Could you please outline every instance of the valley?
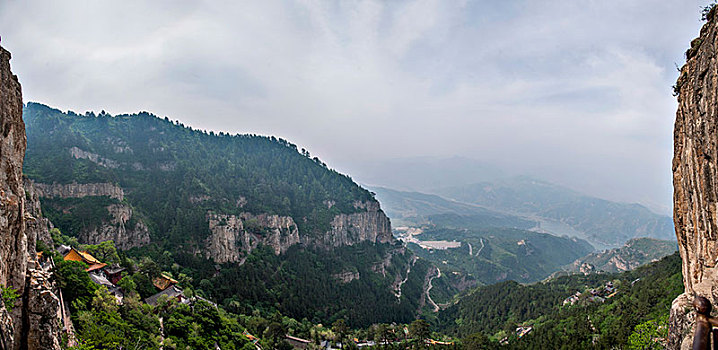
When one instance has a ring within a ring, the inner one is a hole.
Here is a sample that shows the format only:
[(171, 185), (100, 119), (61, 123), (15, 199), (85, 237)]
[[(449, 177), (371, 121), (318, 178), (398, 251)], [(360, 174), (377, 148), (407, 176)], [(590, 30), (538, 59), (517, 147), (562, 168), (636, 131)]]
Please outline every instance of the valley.
[[(693, 336), (695, 297), (703, 294), (715, 304), (715, 209), (713, 128), (712, 69), (718, 30), (715, 3), (703, 8), (701, 36), (692, 42), (674, 89), (679, 105), (674, 128), (674, 218), (651, 210), (666, 211), (666, 159), (671, 143), (660, 138), (671, 124), (658, 119), (673, 100), (662, 95), (673, 67), (663, 64), (674, 36), (650, 31), (666, 25), (651, 12), (672, 13), (680, 7), (674, 3), (636, 12), (622, 4), (497, 4), (408, 2), (200, 4), (136, 4), (130, 13), (120, 4), (0, 5), (3, 44), (0, 53), (0, 350), (332, 350), (624, 349), (685, 348)], [(14, 68), (6, 44), (20, 47)], [(634, 33), (665, 39), (650, 44)]]
[[(394, 235), (418, 256), (430, 262), (445, 272), (439, 281), (460, 291), (476, 286), (489, 285), (509, 280), (525, 283), (532, 283), (563, 274), (606, 271), (613, 272), (629, 270), (671, 254), (676, 243), (647, 238), (634, 239), (628, 242), (628, 246), (619, 249), (595, 240), (588, 242), (589, 233), (580, 231), (566, 223), (534, 214), (509, 213), (478, 205), (443, 198), (439, 195), (400, 191), (375, 186), (370, 187), (384, 206), (392, 221), (407, 225), (394, 227)], [(440, 303), (450, 303), (454, 298), (438, 293), (437, 297)], [(564, 198), (564, 191), (550, 187), (557, 197)], [(650, 231), (648, 235), (658, 236), (663, 233)], [(496, 197), (495, 202), (513, 201)], [(651, 219), (647, 219), (646, 223), (638, 223), (645, 226), (651, 225)], [(571, 211), (560, 215), (571, 216)], [(506, 206), (496, 206), (502, 211)], [(618, 206), (623, 204), (614, 203), (609, 205)], [(534, 190), (540, 194), (544, 190)], [(625, 230), (632, 229), (630, 225)]]

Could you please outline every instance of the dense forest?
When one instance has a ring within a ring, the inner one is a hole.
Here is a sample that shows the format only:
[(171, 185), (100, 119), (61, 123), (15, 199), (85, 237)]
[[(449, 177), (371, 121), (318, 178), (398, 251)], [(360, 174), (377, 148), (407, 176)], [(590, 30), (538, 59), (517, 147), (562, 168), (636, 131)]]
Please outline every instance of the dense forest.
[[(667, 319), (672, 300), (683, 291), (680, 256), (676, 253), (657, 262), (643, 266), (633, 271), (616, 274), (598, 274), (565, 276), (530, 285), (522, 285), (515, 282), (507, 282), (478, 288), (454, 305), (441, 312), (436, 322), (438, 330), (455, 336), (482, 342), (484, 348), (498, 347), (501, 340), (508, 346), (501, 348), (534, 349), (559, 348), (564, 349), (586, 349), (591, 348), (608, 349), (618, 347), (642, 349), (663, 348), (667, 332)], [(518, 326), (533, 327), (532, 331), (519, 339), (515, 331)]]
[[(330, 169), (316, 157), (283, 139), (253, 135), (234, 135), (197, 130), (147, 113), (113, 116), (105, 113), (80, 115), (70, 112), (65, 113), (37, 103), (28, 103), (24, 110), (28, 142), (24, 172), (38, 183), (110, 183), (120, 186), (126, 194), (122, 200), (100, 196), (76, 198), (41, 198), (44, 213), (65, 235), (82, 238), (79, 233), (93, 228), (108, 219), (107, 205), (120, 203), (133, 209), (131, 220), (141, 220), (148, 226), (151, 244), (126, 251), (131, 259), (152, 258), (164, 272), (188, 277), (188, 285), (201, 295), (222, 305), (234, 312), (249, 312), (254, 309), (322, 322), (331, 322), (343, 317), (350, 326), (365, 326), (377, 322), (412, 321), (418, 310), (428, 263), (419, 261), (407, 276), (411, 253), (391, 243), (338, 247), (331, 251), (296, 245), (277, 257), (269, 247), (258, 247), (241, 263), (216, 264), (203, 254), (209, 232), (207, 215), (209, 211), (232, 215), (243, 213), (284, 215), (292, 217), (303, 237), (326, 233), (335, 215), (357, 213), (356, 202), (376, 202), (372, 194), (355, 183), (348, 177)], [(335, 276), (344, 272), (357, 274), (357, 279), (345, 282)], [(392, 284), (405, 278), (400, 299), (395, 294)]]
[[(354, 201), (374, 201), (371, 193), (357, 185), (348, 177), (328, 168), (325, 164), (305, 150), (298, 151), (297, 146), (279, 138), (254, 135), (234, 135), (196, 130), (145, 112), (133, 115), (112, 116), (105, 113), (78, 115), (71, 112), (65, 113), (37, 103), (28, 103), (23, 112), (28, 140), (24, 171), (33, 180), (43, 183), (115, 183), (127, 190), (129, 202), (149, 216), (153, 225), (154, 240), (185, 244), (190, 236), (200, 238), (207, 230), (186, 228), (196, 226), (196, 216), (203, 218), (209, 209), (229, 214), (244, 212), (277, 214), (293, 217), (303, 233), (324, 232), (334, 214), (355, 212)], [(72, 155), (72, 149), (98, 156), (77, 157)], [(330, 201), (334, 204), (329, 209), (325, 201)]]

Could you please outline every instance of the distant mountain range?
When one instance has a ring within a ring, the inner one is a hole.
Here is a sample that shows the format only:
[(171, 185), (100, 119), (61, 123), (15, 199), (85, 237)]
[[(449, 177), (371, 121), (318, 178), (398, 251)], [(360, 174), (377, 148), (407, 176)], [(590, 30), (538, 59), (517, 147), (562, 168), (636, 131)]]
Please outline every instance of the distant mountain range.
[(412, 192), (432, 193), (433, 189), (469, 184), (484, 181), (492, 181), (508, 177), (504, 171), (484, 162), (459, 156), (447, 158), (433, 157), (412, 157), (398, 158), (386, 160), (356, 161), (349, 167), (353, 178), (358, 179), (363, 183), (372, 186), (377, 186)]
[(440, 214), (453, 214), (472, 217), (475, 224), (479, 218), (484, 221), (487, 227), (514, 227), (527, 229), (538, 225), (537, 221), (524, 218), (487, 209), (477, 205), (450, 200), (437, 195), (431, 194), (395, 190), (384, 187), (368, 187), (375, 195), (376, 199), (380, 201), (386, 213), (392, 220), (394, 226), (419, 225), (429, 223), (429, 216)]
[[(506, 280), (514, 280), (522, 282), (531, 282), (543, 279), (561, 267), (594, 250), (588, 242), (575, 238), (564, 237), (533, 231), (540, 225), (537, 221), (495, 211), (475, 205), (448, 200), (436, 195), (393, 190), (381, 187), (371, 188), (397, 227), (403, 226), (419, 228), (415, 230), (398, 231), (399, 237), (406, 241), (415, 254), (432, 262), (443, 272), (440, 282), (444, 281), (458, 290), (477, 284), (489, 284)], [(441, 300), (439, 295), (434, 300)]]
[[(444, 273), (437, 283), (444, 282), (458, 290), (477, 284), (489, 284), (506, 280), (513, 280), (525, 283), (543, 279), (555, 272), (566, 269), (578, 272), (582, 266), (589, 271), (625, 271), (675, 252), (675, 242), (650, 238), (633, 238), (645, 236), (672, 238), (670, 218), (655, 214), (640, 205), (611, 202), (591, 197), (548, 183), (525, 178), (515, 179), (440, 189), (446, 196), (453, 196), (453, 200), (439, 195), (395, 190), (382, 187), (370, 187), (388, 215), (399, 229), (396, 234), (406, 241), (415, 254), (432, 262)], [(630, 239), (627, 246), (614, 249), (610, 247), (619, 246)], [(603, 252), (595, 252), (595, 247), (602, 248)]]
[[(619, 247), (631, 238), (646, 237), (670, 240), (674, 239), (673, 223), (670, 217), (656, 214), (640, 204), (619, 203), (588, 196), (566, 188), (546, 182), (524, 177), (516, 177), (511, 179), (438, 189), (437, 193), (457, 201), (473, 204), (500, 212), (526, 217), (545, 222), (565, 225), (598, 247)], [(565, 232), (553, 232), (561, 234)]]

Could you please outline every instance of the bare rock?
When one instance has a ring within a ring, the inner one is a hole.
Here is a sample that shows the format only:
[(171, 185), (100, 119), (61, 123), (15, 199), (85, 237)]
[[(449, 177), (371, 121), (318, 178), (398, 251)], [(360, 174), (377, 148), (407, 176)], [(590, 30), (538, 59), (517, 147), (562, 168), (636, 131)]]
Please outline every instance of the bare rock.
[(106, 158), (104, 158), (97, 154), (83, 150), (77, 147), (71, 147), (70, 152), (71, 156), (77, 159), (86, 159), (103, 167), (115, 169), (119, 167), (119, 163), (113, 160)]
[(24, 306), (28, 331), (24, 341), (26, 341), (28, 350), (39, 349), (60, 349), (59, 343), (61, 326), (59, 321), (60, 307), (60, 300), (54, 292), (55, 288), (52, 278), (52, 274), (48, 271), (41, 268), (29, 270), (27, 303)]
[(26, 230), (29, 241), (28, 245), (33, 247), (36, 241), (41, 241), (49, 247), (53, 247), (53, 242), (49, 231), (53, 228), (53, 224), (46, 218), (42, 216), (41, 204), (39, 197), (39, 193), (36, 188), (34, 183), (26, 177), (24, 179), (24, 187), (26, 194), (26, 206), (25, 210), (26, 214)]
[(209, 227), (211, 233), (205, 243), (207, 256), (220, 263), (229, 262), (238, 262), (260, 244), (272, 246), (276, 254), (284, 254), (292, 245), (303, 244), (308, 247), (329, 248), (352, 245), (366, 241), (377, 243), (389, 243), (394, 241), (391, 231), (391, 225), (389, 220), (380, 208), (378, 202), (357, 202), (355, 205), (359, 212), (351, 214), (340, 214), (334, 217), (331, 223), (331, 229), (323, 234), (312, 234), (300, 233), (298, 227), (292, 217), (286, 216), (263, 214), (256, 215), (245, 212), (237, 216), (210, 212), (207, 216)]
[(52, 278), (49, 272), (40, 277), (35, 277), (35, 243), (38, 235), (30, 220), (37, 209), (32, 201), (33, 192), (30, 192), (30, 201), (26, 200), (25, 190), (23, 186), (22, 166), (26, 147), (25, 125), (22, 119), (22, 102), (21, 87), (16, 76), (10, 70), (10, 53), (0, 46), (0, 284), (18, 290), (22, 301), (21, 306), (15, 308), (11, 314), (0, 304), (0, 345), (5, 349), (59, 349), (59, 324), (57, 318), (58, 303), (52, 301), (54, 296), (51, 287), (38, 294), (37, 282), (41, 280), (43, 285)]
[(375, 201), (368, 201), (364, 202), (355, 202), (355, 208), (362, 210), (356, 213), (348, 214), (340, 214), (334, 217), (331, 223), (331, 229), (327, 232), (319, 237), (302, 236), (303, 242), (307, 245), (327, 248), (344, 246), (348, 246), (367, 241), (377, 243), (389, 243), (395, 241), (391, 232), (391, 224), (389, 219), (381, 209), (379, 203)]
[(331, 276), (341, 283), (345, 284), (351, 282), (351, 281), (360, 279), (360, 273), (357, 271), (343, 271), (343, 272), (335, 274)]
[(124, 192), (122, 188), (111, 183), (98, 183), (80, 184), (76, 183), (64, 184), (51, 184), (35, 183), (35, 187), (39, 196), (51, 198), (51, 197), (68, 198), (81, 198), (91, 196), (107, 196), (122, 201), (124, 198)]
[[(708, 22), (702, 27), (699, 39), (692, 41), (692, 46), (687, 55), (688, 60), (682, 68), (676, 86), (678, 101), (674, 133), (673, 181), (674, 187), (674, 220), (679, 251), (683, 261), (682, 268), (685, 294), (674, 301), (674, 305), (683, 304), (685, 296), (701, 295), (709, 299), (713, 305), (717, 305), (718, 299), (716, 272), (718, 256), (718, 212), (716, 208), (718, 201), (718, 188), (715, 183), (718, 178), (718, 68), (716, 58), (718, 23), (713, 15), (716, 11), (711, 11)], [(682, 337), (692, 326), (692, 318), (681, 315), (677, 310), (671, 312), (671, 349), (679, 349), (681, 345), (675, 339), (687, 339), (691, 336)]]
[(132, 208), (124, 204), (111, 204), (106, 208), (111, 217), (110, 221), (89, 230), (81, 231), (78, 237), (81, 242), (92, 244), (96, 244), (107, 241), (112, 240), (119, 249), (128, 249), (145, 245), (150, 242), (149, 230), (147, 226), (140, 220), (131, 221), (133, 214)]
[(209, 212), (207, 216), (211, 233), (206, 242), (208, 256), (219, 263), (240, 261), (241, 257), (249, 253), (260, 244), (271, 246), (277, 254), (281, 254), (294, 245), (300, 243), (298, 227), (291, 217), (265, 214), (255, 215), (248, 213), (241, 213), (239, 216), (213, 213)]

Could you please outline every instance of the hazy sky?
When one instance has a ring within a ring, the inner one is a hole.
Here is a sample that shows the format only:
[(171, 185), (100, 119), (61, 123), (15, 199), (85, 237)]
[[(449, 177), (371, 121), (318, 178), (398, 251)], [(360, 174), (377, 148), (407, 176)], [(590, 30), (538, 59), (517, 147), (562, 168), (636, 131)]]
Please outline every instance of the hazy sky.
[(463, 156), (493, 163), (607, 198), (670, 207), (671, 192), (672, 129), (676, 106), (671, 90), (685, 50), (700, 30), (700, 10), (708, 1), (687, 0), (503, 1), (251, 1), (38, 1), (0, 0), (0, 34), (3, 46), (13, 53), (12, 67), (22, 83), (25, 100), (41, 102), (63, 110), (103, 110), (115, 114), (146, 110), (200, 129), (279, 135), (309, 150), (338, 170), (353, 173), (366, 160), (421, 156)]

